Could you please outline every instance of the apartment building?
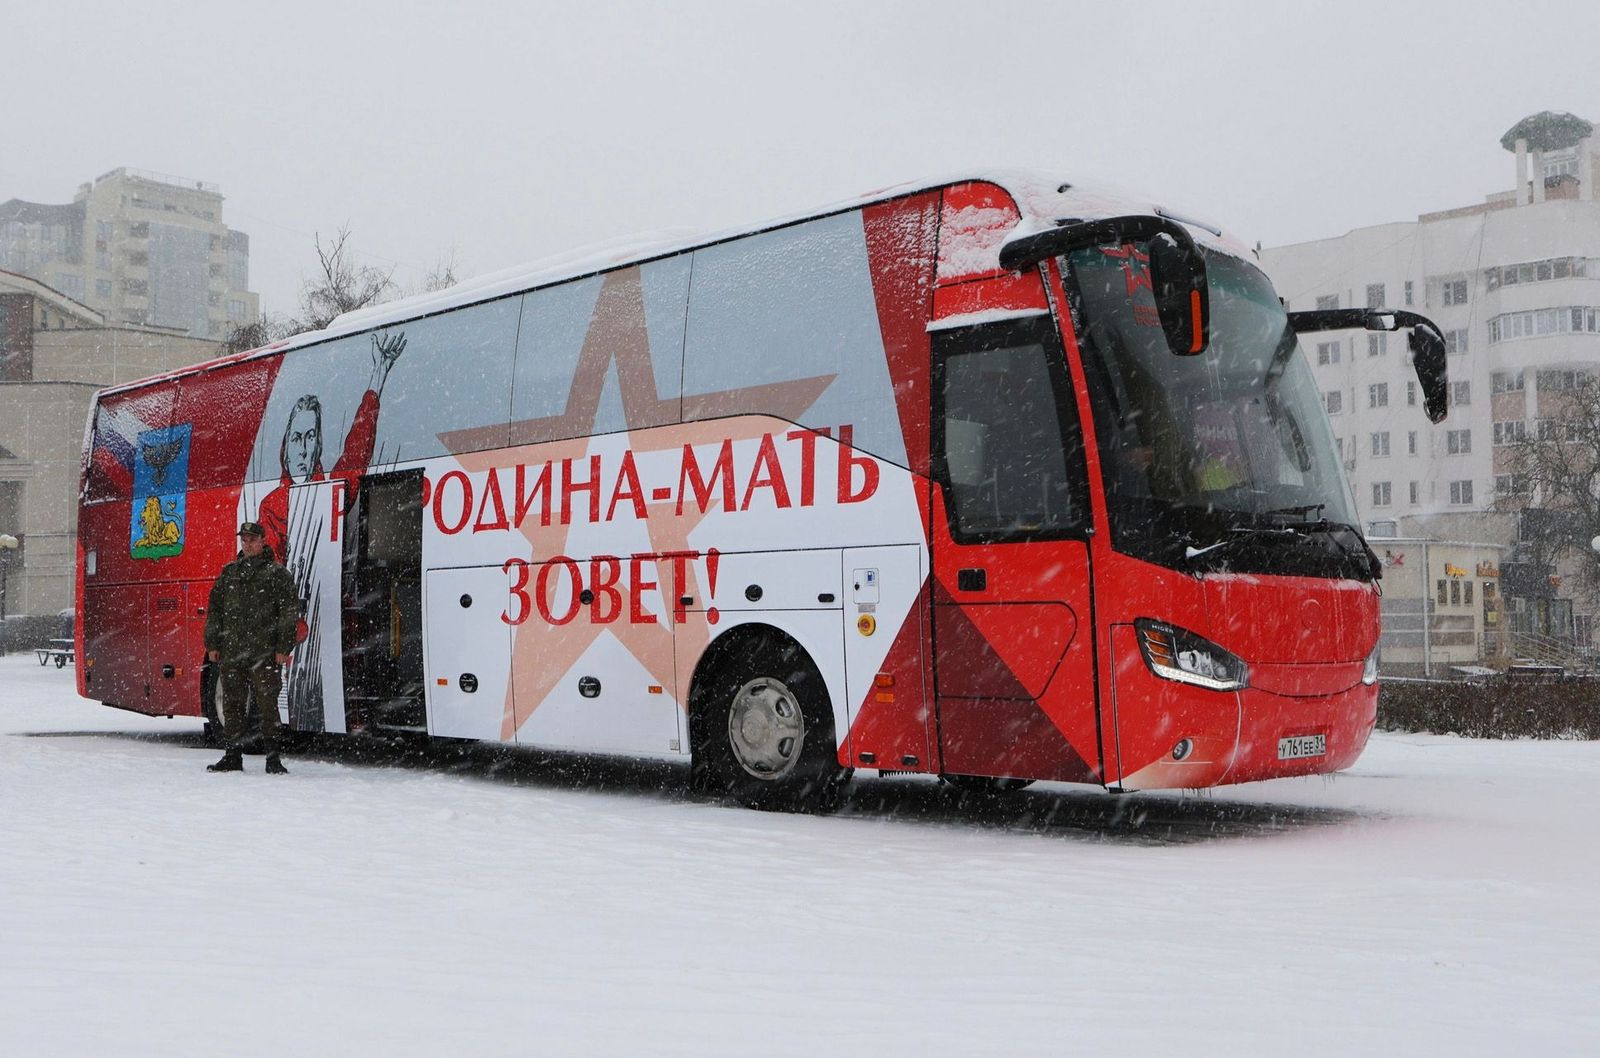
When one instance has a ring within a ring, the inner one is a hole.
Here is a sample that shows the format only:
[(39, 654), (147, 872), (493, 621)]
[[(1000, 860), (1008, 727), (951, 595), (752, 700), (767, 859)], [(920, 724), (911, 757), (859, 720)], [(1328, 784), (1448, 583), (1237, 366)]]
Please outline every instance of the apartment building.
[(252, 323), (259, 317), (259, 296), (249, 290), (249, 237), (223, 222), (223, 196), (215, 184), (120, 167), (80, 186), (71, 204), (42, 204), (13, 199), (0, 204), (0, 269), (31, 277), (99, 313), (112, 325), (174, 327), (197, 339), (223, 339), (235, 325)]

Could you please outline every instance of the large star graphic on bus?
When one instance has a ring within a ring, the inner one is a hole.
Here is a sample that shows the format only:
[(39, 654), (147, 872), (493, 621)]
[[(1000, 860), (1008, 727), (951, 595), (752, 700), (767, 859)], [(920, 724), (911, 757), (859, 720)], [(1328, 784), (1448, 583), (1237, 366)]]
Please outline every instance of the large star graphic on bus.
[[(608, 376), (614, 365), (630, 447), (638, 453), (755, 437), (774, 426), (771, 418), (797, 423), (837, 376), (826, 374), (707, 393), (661, 398), (651, 362), (639, 268), (630, 268), (604, 277), (562, 413), (495, 426), (448, 432), (439, 437), (467, 471), (587, 456)], [(536, 616), (515, 629), (512, 679), (505, 704), (502, 739), (508, 741), (602, 634), (614, 635), (662, 688), (673, 688), (681, 704), (688, 687), (677, 687), (673, 639), (688, 657), (698, 657), (710, 636), (710, 624), (704, 613), (688, 614), (677, 624), (677, 600), (686, 595), (702, 598), (697, 564), (670, 558), (690, 551), (689, 538), (704, 517), (720, 508), (714, 500), (704, 512), (692, 503), (681, 510), (657, 490), (647, 490), (646, 523), (651, 555), (661, 556), (659, 589), (668, 605), (654, 623), (615, 622), (601, 626), (580, 618), (562, 626), (546, 625)], [(533, 564), (567, 553), (573, 525), (543, 524), (531, 517), (520, 529), (530, 544)], [(625, 614), (634, 604), (631, 585), (618, 582)], [(676, 570), (684, 572), (686, 584), (673, 583)]]

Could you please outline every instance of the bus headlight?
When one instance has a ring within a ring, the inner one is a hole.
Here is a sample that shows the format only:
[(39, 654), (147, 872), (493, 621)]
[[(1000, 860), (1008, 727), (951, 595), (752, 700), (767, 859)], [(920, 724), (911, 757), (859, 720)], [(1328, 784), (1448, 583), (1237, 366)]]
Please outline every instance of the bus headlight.
[(1216, 690), (1238, 690), (1248, 685), (1248, 668), (1244, 661), (1221, 647), (1191, 632), (1157, 621), (1142, 618), (1134, 622), (1142, 655), (1150, 670), (1159, 677)]
[(1372, 685), (1378, 682), (1378, 649), (1376, 645), (1365, 661), (1361, 681), (1365, 685)]

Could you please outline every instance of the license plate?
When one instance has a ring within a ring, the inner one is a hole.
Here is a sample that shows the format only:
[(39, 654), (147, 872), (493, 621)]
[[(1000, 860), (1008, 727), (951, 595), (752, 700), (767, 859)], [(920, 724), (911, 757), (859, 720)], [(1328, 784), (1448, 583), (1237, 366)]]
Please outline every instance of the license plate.
[(1288, 760), (1315, 757), (1325, 755), (1325, 735), (1320, 734), (1281, 737), (1278, 742), (1278, 760)]

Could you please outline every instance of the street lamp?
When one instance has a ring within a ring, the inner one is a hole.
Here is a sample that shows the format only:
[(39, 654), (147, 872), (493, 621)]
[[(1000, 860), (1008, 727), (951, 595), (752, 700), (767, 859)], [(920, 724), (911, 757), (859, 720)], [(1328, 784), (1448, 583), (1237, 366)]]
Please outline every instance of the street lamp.
[(0, 533), (0, 657), (8, 651), (8, 637), (5, 627), (7, 603), (7, 576), (10, 563), (11, 553), (19, 547), (19, 540), (13, 535)]

